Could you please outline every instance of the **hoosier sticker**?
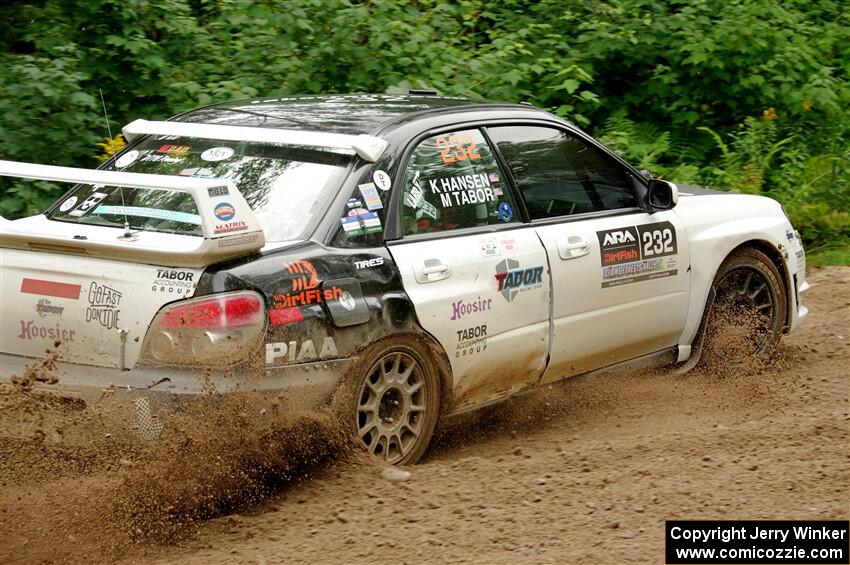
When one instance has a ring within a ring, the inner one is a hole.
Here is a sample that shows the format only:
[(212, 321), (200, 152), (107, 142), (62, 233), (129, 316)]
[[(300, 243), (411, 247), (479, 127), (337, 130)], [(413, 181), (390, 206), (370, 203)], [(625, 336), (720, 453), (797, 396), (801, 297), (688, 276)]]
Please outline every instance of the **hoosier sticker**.
[(676, 255), (678, 253), (675, 227), (669, 222), (660, 222), (639, 226), (631, 226), (597, 232), (600, 248), (600, 257), (602, 269), (602, 288), (606, 288), (676, 275), (678, 271)]

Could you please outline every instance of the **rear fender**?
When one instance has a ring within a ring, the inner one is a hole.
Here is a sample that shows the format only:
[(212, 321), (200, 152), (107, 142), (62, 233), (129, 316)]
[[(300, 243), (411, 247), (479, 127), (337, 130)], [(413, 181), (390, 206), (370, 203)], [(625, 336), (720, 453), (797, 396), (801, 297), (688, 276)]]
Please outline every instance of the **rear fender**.
[[(451, 373), (445, 354), (418, 322), (412, 303), (403, 288), (396, 264), (385, 247), (346, 249), (325, 247), (314, 242), (306, 242), (293, 248), (270, 253), (249, 262), (236, 261), (232, 264), (209, 268), (202, 277), (198, 287), (198, 294), (250, 288), (262, 294), (268, 307), (267, 329), (260, 362), (266, 374), (303, 365), (353, 359), (372, 343), (401, 334), (414, 334), (427, 342), (432, 350), (446, 391), (451, 391)], [(450, 398), (443, 398), (444, 408), (450, 405)]]

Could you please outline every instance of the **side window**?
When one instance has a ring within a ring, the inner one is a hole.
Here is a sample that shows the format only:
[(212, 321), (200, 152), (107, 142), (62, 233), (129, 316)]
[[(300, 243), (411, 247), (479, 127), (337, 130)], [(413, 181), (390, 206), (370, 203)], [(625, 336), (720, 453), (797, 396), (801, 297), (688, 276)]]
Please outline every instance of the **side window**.
[(520, 221), (513, 200), (507, 188), (495, 158), (480, 131), (476, 128), (437, 135), (423, 140), (415, 149), (405, 171), (402, 206), (403, 232), (407, 235), (436, 232)]
[(578, 137), (554, 128), (535, 126), (504, 126), (488, 128), (488, 132), (509, 165), (524, 199), (532, 219), (540, 219), (605, 210), (633, 207), (637, 205), (629, 174), (620, 164)]

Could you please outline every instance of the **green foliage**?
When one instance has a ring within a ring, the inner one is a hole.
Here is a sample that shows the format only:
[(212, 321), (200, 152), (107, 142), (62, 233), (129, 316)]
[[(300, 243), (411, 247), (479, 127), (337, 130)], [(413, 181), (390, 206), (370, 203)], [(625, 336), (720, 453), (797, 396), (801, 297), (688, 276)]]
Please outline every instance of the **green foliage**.
[[(238, 0), (41, 0), (2, 4), (0, 17), (7, 25), (0, 40), (0, 158), (92, 166), (108, 133), (98, 93), (102, 89), (113, 133), (134, 118), (160, 119), (199, 105), (236, 98), (295, 93), (386, 92), (431, 86), (444, 94), (531, 102), (593, 131), (632, 162), (666, 178), (773, 196), (781, 200), (811, 244), (847, 237), (848, 149), (850, 138), (850, 23), (843, 3), (831, 0), (694, 0), (687, 2), (623, 0), (578, 3), (561, 0), (413, 0), (292, 0), (285, 2)], [(62, 189), (45, 183), (22, 184), (0, 179), (0, 214), (15, 217), (41, 210)]]
[(766, 111), (761, 118), (747, 118), (738, 131), (724, 137), (707, 127), (698, 128), (715, 143), (720, 155), (701, 164), (694, 156), (700, 153), (699, 139), (693, 145), (671, 143), (671, 133), (660, 131), (655, 124), (639, 124), (626, 117), (623, 111), (618, 111), (607, 120), (600, 134), (600, 139), (632, 163), (649, 170), (658, 177), (720, 189), (769, 196), (781, 202), (795, 225), (800, 229), (807, 244), (818, 246), (833, 244), (850, 243), (850, 216), (847, 205), (850, 201), (850, 146), (836, 130), (820, 129), (815, 153), (811, 134), (794, 123), (782, 126), (772, 111)]
[(833, 245), (833, 246), (814, 248), (807, 253), (807, 266), (817, 267), (833, 265), (850, 266), (850, 245)]

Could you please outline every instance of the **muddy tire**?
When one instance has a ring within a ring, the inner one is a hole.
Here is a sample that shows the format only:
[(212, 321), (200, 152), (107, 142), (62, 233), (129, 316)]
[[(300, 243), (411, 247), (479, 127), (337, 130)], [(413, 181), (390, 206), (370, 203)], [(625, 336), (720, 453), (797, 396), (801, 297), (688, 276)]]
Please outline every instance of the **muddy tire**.
[(392, 464), (406, 465), (416, 463), (426, 451), (438, 420), (441, 394), (439, 373), (430, 348), (413, 336), (396, 336), (369, 347), (358, 355), (359, 359), (338, 391), (334, 403), (337, 415), (345, 425), (351, 426), (358, 441), (372, 454)]
[(709, 312), (706, 329), (704, 358), (710, 362), (715, 361), (736, 365), (752, 362), (753, 358), (765, 357), (772, 353), (778, 345), (782, 335), (787, 313), (787, 302), (786, 289), (781, 275), (774, 263), (763, 253), (753, 248), (745, 248), (730, 255), (722, 264), (714, 280), (715, 300)]

